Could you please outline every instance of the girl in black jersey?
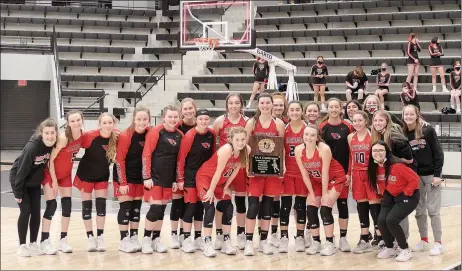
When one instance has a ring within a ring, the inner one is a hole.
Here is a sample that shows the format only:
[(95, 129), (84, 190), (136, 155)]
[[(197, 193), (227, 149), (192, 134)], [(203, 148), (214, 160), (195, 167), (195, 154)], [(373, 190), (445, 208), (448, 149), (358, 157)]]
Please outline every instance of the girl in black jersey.
[(461, 100), (460, 101), (461, 93), (461, 85), (462, 87), (461, 80), (461, 65), (460, 61), (456, 61), (454, 64), (454, 71), (451, 72), (450, 76), (451, 96), (451, 100), (450, 98), (451, 104), (451, 108), (455, 109), (455, 105), (457, 105), (457, 111), (456, 111), (459, 115), (461, 112), (461, 108), (460, 104)]
[(436, 74), (437, 72), (441, 75), (440, 76), (442, 87), (443, 92), (449, 92), (446, 87), (445, 74), (444, 68), (441, 61), (441, 56), (444, 56), (444, 52), (442, 46), (440, 45), (440, 41), (438, 37), (433, 37), (435, 38), (432, 38), (431, 42), (428, 48), (430, 56), (430, 62), (431, 60), (430, 66), (432, 74), (432, 86), (433, 84), (432, 92), (436, 92)]
[(410, 83), (413, 78), (413, 86), (417, 91), (418, 78), (420, 63), (419, 59), (418, 54), (421, 50), (421, 48), (418, 42), (418, 37), (413, 33), (411, 33), (408, 38), (408, 43), (406, 51), (406, 55), (408, 56), (407, 62), (408, 70), (408, 74), (406, 82)]
[(360, 111), (361, 106), (358, 100), (352, 100), (348, 102), (347, 102), (344, 108), (344, 119), (350, 122), (350, 124), (352, 124), (354, 115), (359, 109)]
[(347, 87), (346, 91), (346, 95), (347, 101), (353, 100), (352, 99), (352, 94), (358, 92), (358, 100), (361, 101), (363, 100), (364, 94), (367, 90), (368, 83), (368, 79), (366, 75), (361, 67), (357, 67), (354, 71), (352, 71), (347, 74), (345, 83)]
[(401, 100), (404, 106), (411, 104), (415, 106), (420, 110), (420, 106), (418, 96), (416, 90), (411, 88), (411, 87), (410, 83), (406, 82), (405, 81), (402, 85), (402, 91), (403, 91), (400, 95)]
[(313, 101), (312, 102), (308, 102), (304, 107), (303, 113), (304, 117), (305, 120), (307, 124), (315, 124), (317, 125), (320, 120), (320, 108), (318, 104)]
[(382, 62), (381, 67), (381, 72), (377, 74), (377, 81), (376, 79), (377, 89), (375, 93), (375, 94), (380, 100), (380, 107), (381, 109), (385, 109), (384, 100), (386, 94), (388, 94), (390, 85), (391, 75), (387, 70), (387, 64)]
[(180, 121), (177, 126), (179, 126), (177, 128), (184, 134), (191, 129), (196, 126), (196, 115), (197, 107), (195, 101), (191, 98), (186, 98), (181, 102), (180, 111)]
[(251, 96), (247, 105), (247, 108), (250, 108), (253, 101), (258, 90), (262, 94), (265, 89), (265, 84), (267, 83), (269, 74), (269, 66), (267, 61), (262, 58), (257, 57), (256, 61), (253, 65), (252, 72), (255, 77)]
[(326, 112), (325, 101), (326, 76), (327, 78), (328, 74), (328, 70), (327, 65), (323, 64), (324, 60), (323, 56), (318, 56), (317, 59), (317, 63), (312, 66), (311, 73), (313, 87), (314, 93), (314, 102), (317, 103), (318, 101), (318, 96), (319, 90), (321, 93), (321, 110)]

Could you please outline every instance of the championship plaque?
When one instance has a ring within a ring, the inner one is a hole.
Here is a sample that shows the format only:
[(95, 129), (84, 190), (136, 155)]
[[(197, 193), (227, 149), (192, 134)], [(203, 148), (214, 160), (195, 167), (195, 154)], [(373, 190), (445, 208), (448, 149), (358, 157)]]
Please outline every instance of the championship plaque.
[(250, 136), (249, 143), (251, 150), (249, 162), (249, 176), (283, 177), (284, 156), (284, 141), (283, 137), (277, 136), (272, 136), (254, 135)]

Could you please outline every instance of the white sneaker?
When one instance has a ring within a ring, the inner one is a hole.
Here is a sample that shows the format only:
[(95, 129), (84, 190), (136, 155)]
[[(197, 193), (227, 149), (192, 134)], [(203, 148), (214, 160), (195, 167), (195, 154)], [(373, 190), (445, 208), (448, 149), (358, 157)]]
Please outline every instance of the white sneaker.
[(244, 249), (246, 245), (246, 237), (245, 233), (242, 233), (237, 236), (237, 245), (238, 249), (243, 250), (244, 250)]
[(231, 239), (228, 239), (224, 241), (223, 242), (221, 250), (221, 253), (228, 255), (235, 255), (237, 252), (235, 248), (234, 248), (232, 244)]
[(269, 240), (264, 240), (259, 242), (258, 252), (261, 252), (266, 255), (272, 255), (273, 253), (272, 245), (267, 241)]
[(151, 237), (148, 236), (144, 236), (142, 240), (142, 248), (141, 252), (144, 254), (152, 254), (153, 252), (152, 245), (152, 241)]
[(346, 238), (347, 237), (341, 237), (339, 241), (339, 249), (343, 252), (349, 252), (351, 251), (351, 247), (348, 242)]
[(385, 259), (390, 258), (396, 256), (396, 250), (393, 248), (391, 248), (383, 247), (379, 252), (377, 256), (377, 258), (381, 259)]
[(428, 251), (430, 249), (430, 245), (429, 243), (422, 240), (420, 240), (415, 246), (410, 249), (415, 252)]
[(142, 251), (142, 246), (140, 242), (139, 243), (138, 235), (134, 234), (136, 235), (131, 236), (130, 238), (130, 242), (131, 242), (133, 246), (136, 250), (135, 252), (139, 252)]
[(303, 237), (299, 236), (295, 238), (295, 248), (296, 252), (304, 252), (306, 248), (305, 245), (306, 247), (305, 243), (305, 239)]
[(215, 257), (217, 254), (216, 250), (214, 249), (213, 244), (210, 240), (209, 242), (204, 242), (203, 247), (202, 245), (203, 254), (207, 257)]
[(430, 256), (438, 256), (442, 254), (444, 250), (444, 248), (442, 244), (438, 242), (435, 242), (433, 247), (430, 251)]
[(379, 242), (377, 246), (377, 250), (379, 251), (384, 248), (386, 247), (384, 240), (383, 240), (379, 241)]
[(183, 252), (188, 253), (194, 253), (196, 250), (196, 248), (194, 244), (193, 238), (194, 237), (190, 236), (184, 240), (181, 248)]
[(34, 256), (38, 256), (46, 254), (43, 251), (36, 242), (34, 242), (30, 244), (29, 245), (28, 249), (31, 255)]
[(461, 114), (461, 109), (459, 107), (456, 111), (456, 114)]
[(314, 255), (321, 252), (321, 243), (317, 241), (313, 241), (313, 242), (309, 248), (307, 249), (306, 250), (306, 254), (310, 255)]
[(171, 237), (171, 243), (170, 248), (174, 249), (178, 249), (180, 248), (180, 244), (178, 235), (176, 234), (172, 234)]
[(87, 251), (89, 252), (93, 252), (97, 251), (97, 243), (96, 238), (92, 235), (90, 235), (87, 242), (88, 246)]
[(222, 248), (222, 247), (224, 240), (224, 236), (222, 234), (218, 234), (217, 236), (216, 234), (216, 239), (214, 243), (214, 246), (213, 246), (215, 250), (221, 250)]
[(152, 241), (152, 248), (154, 252), (162, 253), (166, 253), (168, 249), (167, 248), (164, 244), (161, 243), (161, 239), (159, 236)]
[(58, 248), (58, 250), (62, 251), (64, 253), (72, 253), (72, 247), (68, 244), (67, 239), (67, 237), (60, 239), (60, 244)]
[(324, 256), (330, 256), (336, 253), (337, 250), (333, 242), (326, 241), (326, 242), (324, 246), (320, 252), (321, 255)]
[(278, 250), (279, 253), (288, 253), (288, 251), (289, 239), (286, 237), (282, 237), (280, 240), (280, 244)]
[(432, 91), (430, 92), (435, 93), (436, 91), (436, 86), (433, 86), (432, 89)]
[(366, 253), (367, 252), (371, 252), (373, 248), (372, 247), (371, 243), (367, 242), (363, 241), (365, 240), (360, 240), (357, 245), (357, 247), (353, 249), (353, 253), (358, 254)]
[(408, 249), (402, 249), (399, 254), (396, 258), (396, 261), (403, 262), (408, 261), (413, 258), (412, 257), (411, 249), (407, 248)]
[(305, 244), (305, 248), (309, 248), (313, 242), (312, 235), (310, 230), (305, 230), (305, 238), (304, 236)]
[(194, 239), (194, 245), (197, 251), (198, 250), (203, 250), (204, 248), (205, 241), (203, 241), (205, 240), (201, 237)]
[(445, 93), (451, 92), (445, 87), (447, 86), (443, 86), (442, 88), (442, 92)]
[(97, 245), (97, 251), (100, 252), (105, 252), (106, 250), (106, 248), (104, 240), (103, 234), (99, 236), (98, 235), (96, 239)]
[(178, 238), (180, 246), (182, 246), (185, 239), (185, 238), (184, 234), (180, 234)]
[(246, 239), (246, 244), (244, 250), (244, 256), (254, 256), (255, 254), (254, 250), (253, 241), (247, 240)]
[(19, 256), (24, 257), (30, 257), (32, 256), (26, 244), (21, 244), (23, 245), (20, 245), (17, 252), (15, 253)]
[(321, 112), (327, 112), (327, 110), (324, 104), (321, 106)]
[(132, 242), (131, 243), (130, 237), (126, 236), (120, 241), (119, 250), (123, 252), (130, 253), (136, 252), (137, 250), (137, 249)]
[(57, 250), (54, 248), (52, 246), (50, 239), (48, 238), (40, 243), (40, 249), (45, 253), (43, 254), (49, 255), (53, 255), (57, 254)]
[(273, 246), (277, 248), (280, 246), (280, 238), (279, 238), (277, 233), (275, 233), (271, 234), (268, 238), (268, 243)]

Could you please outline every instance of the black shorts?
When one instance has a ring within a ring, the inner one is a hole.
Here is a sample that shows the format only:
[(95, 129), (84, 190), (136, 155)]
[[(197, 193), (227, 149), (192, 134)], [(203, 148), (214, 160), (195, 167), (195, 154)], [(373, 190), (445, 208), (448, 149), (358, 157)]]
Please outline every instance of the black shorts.
[(378, 86), (378, 89), (385, 90), (389, 91), (389, 87), (387, 86)]
[[(408, 57), (407, 61), (405, 62), (409, 65), (416, 65), (416, 64), (412, 58)], [(415, 59), (419, 60), (419, 64), (420, 62), (420, 61), (418, 57)]]
[(324, 85), (325, 87), (326, 83), (326, 79), (324, 78), (323, 78), (312, 77), (312, 84), (315, 85)]
[(434, 58), (430, 58), (430, 66), (433, 67), (438, 67), (442, 66), (442, 62), (440, 57), (436, 57)]
[(255, 76), (254, 80), (254, 84), (255, 82), (259, 83), (263, 83), (264, 82), (266, 78), (265, 77)]

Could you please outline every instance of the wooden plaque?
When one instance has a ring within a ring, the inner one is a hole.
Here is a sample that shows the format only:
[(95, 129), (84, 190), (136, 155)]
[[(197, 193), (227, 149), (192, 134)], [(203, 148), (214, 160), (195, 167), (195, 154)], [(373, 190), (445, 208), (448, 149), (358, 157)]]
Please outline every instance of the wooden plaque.
[(274, 136), (252, 135), (249, 139), (249, 145), (252, 149), (250, 154), (249, 161), (249, 176), (283, 177), (284, 153), (284, 141), (283, 137), (278, 136)]

